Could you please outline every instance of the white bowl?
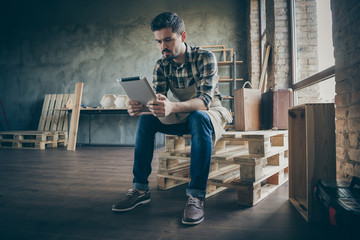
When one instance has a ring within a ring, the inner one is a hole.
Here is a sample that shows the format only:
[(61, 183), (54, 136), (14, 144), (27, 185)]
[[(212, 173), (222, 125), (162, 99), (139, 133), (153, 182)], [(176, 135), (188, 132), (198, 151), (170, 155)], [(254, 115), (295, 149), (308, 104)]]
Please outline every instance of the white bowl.
[(100, 102), (101, 106), (106, 109), (116, 108), (114, 107), (116, 107), (115, 103), (116, 97), (114, 94), (105, 94), (102, 98)]
[(116, 106), (116, 108), (122, 109), (126, 109), (127, 108), (128, 96), (126, 95), (118, 95), (116, 98), (115, 102), (114, 102)]

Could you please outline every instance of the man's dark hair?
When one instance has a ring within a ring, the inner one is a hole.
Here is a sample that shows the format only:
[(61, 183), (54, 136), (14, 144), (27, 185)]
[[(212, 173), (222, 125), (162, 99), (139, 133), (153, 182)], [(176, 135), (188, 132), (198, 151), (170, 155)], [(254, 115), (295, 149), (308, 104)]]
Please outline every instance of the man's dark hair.
[(176, 33), (180, 35), (185, 31), (185, 26), (183, 20), (179, 17), (178, 17), (176, 13), (166, 12), (165, 12), (156, 16), (151, 23), (151, 28), (153, 32), (161, 29), (170, 27), (172, 28), (172, 32)]

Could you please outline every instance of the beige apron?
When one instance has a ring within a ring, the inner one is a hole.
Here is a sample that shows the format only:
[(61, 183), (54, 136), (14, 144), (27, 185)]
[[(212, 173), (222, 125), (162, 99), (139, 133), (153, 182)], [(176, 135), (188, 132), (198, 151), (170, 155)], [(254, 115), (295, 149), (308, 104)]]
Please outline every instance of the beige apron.
[[(220, 139), (222, 135), (225, 131), (224, 128), (227, 123), (232, 123), (232, 117), (230, 113), (226, 108), (222, 107), (221, 102), (216, 96), (211, 102), (208, 110), (204, 110), (209, 116), (215, 132), (215, 138), (213, 142), (213, 146), (215, 146), (216, 142)], [(187, 88), (181, 89), (174, 88), (170, 83), (170, 89), (175, 97), (180, 101), (186, 101), (192, 99), (196, 96), (197, 92), (197, 88), (196, 83)], [(164, 117), (159, 117), (160, 121), (165, 124), (175, 124), (182, 123), (186, 121), (189, 113), (173, 113), (168, 116)]]

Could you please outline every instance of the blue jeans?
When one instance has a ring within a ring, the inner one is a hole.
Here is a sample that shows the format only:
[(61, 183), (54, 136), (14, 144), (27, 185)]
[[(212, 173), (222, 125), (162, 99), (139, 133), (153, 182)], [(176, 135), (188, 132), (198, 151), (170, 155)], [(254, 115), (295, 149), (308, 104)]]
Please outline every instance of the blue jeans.
[(142, 115), (139, 119), (135, 145), (135, 150), (133, 172), (134, 177), (133, 182), (134, 188), (145, 191), (148, 190), (148, 178), (151, 172), (151, 163), (153, 158), (154, 142), (155, 134), (158, 132), (166, 134), (176, 135), (191, 134), (191, 154), (190, 173), (191, 181), (186, 191), (187, 193), (195, 197), (205, 197), (206, 191), (206, 187), (210, 168), (212, 148), (212, 135), (214, 134), (214, 130), (208, 114), (202, 111), (193, 111), (188, 117), (187, 121), (184, 123), (167, 125), (160, 122), (158, 118), (152, 115)]

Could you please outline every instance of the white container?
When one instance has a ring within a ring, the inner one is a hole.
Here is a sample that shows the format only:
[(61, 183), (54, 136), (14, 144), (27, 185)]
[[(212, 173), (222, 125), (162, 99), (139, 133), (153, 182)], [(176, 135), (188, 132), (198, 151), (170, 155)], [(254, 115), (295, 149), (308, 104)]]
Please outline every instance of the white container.
[(115, 103), (116, 97), (114, 94), (105, 94), (102, 98), (100, 102), (101, 106), (105, 109), (109, 109), (114, 108), (116, 107)]
[(127, 107), (128, 100), (128, 96), (126, 95), (118, 95), (116, 98), (114, 104), (115, 102), (116, 108), (122, 109), (126, 109)]

